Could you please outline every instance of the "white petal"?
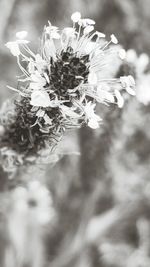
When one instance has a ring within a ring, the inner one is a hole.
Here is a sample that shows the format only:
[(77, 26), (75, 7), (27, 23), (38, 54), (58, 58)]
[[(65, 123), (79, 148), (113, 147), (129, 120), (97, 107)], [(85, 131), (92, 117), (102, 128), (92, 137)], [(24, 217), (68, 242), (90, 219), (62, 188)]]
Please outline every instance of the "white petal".
[(124, 100), (119, 91), (117, 90), (115, 90), (115, 95), (117, 99), (117, 103), (119, 108), (122, 108), (124, 104)]
[(109, 92), (102, 89), (98, 87), (97, 90), (98, 97), (99, 97), (101, 101), (105, 100), (109, 102), (114, 103), (114, 96)]
[(45, 113), (45, 111), (44, 111), (40, 109), (39, 109), (36, 114), (37, 117), (43, 117)]
[(63, 105), (60, 107), (63, 115), (68, 116), (72, 118), (78, 118), (81, 116), (66, 106)]
[(93, 129), (95, 129), (99, 128), (99, 124), (97, 120), (91, 119), (88, 121), (88, 126)]
[(115, 44), (118, 44), (118, 41), (114, 34), (113, 34), (109, 37), (111, 37), (111, 42)]
[(60, 39), (60, 34), (58, 32), (54, 31), (55, 32), (51, 32), (51, 38), (56, 39)]
[(85, 36), (86, 35), (90, 33), (90, 32), (94, 30), (94, 26), (88, 26), (86, 27), (85, 27), (83, 32)]
[(71, 19), (72, 21), (76, 23), (77, 22), (81, 19), (81, 13), (80, 12), (76, 12), (72, 14)]
[(41, 74), (37, 71), (33, 74), (31, 74), (31, 80), (34, 82), (38, 83), (42, 86), (46, 85), (46, 79), (40, 75)]
[(8, 42), (7, 44), (6, 42), (6, 46), (9, 50), (10, 48), (10, 52), (14, 55), (12, 56), (19, 56), (20, 55), (20, 51), (19, 46), (16, 42)]
[(136, 96), (134, 95), (136, 95), (135, 91), (132, 87), (128, 86), (127, 85), (126, 90), (130, 95)]
[(52, 124), (52, 120), (46, 113), (44, 116), (45, 123), (51, 125)]
[(41, 84), (35, 82), (31, 82), (30, 84), (30, 88), (34, 90), (38, 90), (42, 88)]
[(106, 35), (104, 33), (97, 31), (94, 33), (100, 38), (105, 38)]
[(85, 18), (86, 19), (82, 19), (79, 21), (79, 25), (83, 26), (84, 27), (88, 26), (89, 25), (95, 25), (95, 21), (91, 19)]
[(31, 99), (30, 104), (34, 106), (46, 107), (50, 106), (50, 99), (48, 93), (45, 91), (34, 91), (31, 95)]
[(133, 86), (135, 86), (135, 81), (133, 77), (134, 76), (129, 75), (128, 77), (130, 81), (130, 85)]

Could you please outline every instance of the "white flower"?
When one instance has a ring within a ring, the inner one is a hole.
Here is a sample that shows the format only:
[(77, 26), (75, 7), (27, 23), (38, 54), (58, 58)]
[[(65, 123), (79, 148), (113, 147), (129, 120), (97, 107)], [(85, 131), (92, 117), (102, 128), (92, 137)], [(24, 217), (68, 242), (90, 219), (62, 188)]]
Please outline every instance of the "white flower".
[(87, 102), (85, 108), (84, 106), (84, 111), (86, 118), (88, 122), (88, 126), (93, 129), (95, 129), (99, 128), (99, 123), (102, 119), (97, 115), (96, 115), (94, 111), (96, 104), (94, 104), (91, 102)]
[(19, 39), (25, 39), (28, 34), (28, 32), (26, 31), (21, 31), (16, 33), (16, 37)]
[(72, 14), (71, 19), (74, 23), (78, 22), (81, 18), (81, 16), (80, 12), (76, 12)]
[(14, 41), (15, 42), (7, 42), (6, 45), (7, 48), (10, 49), (10, 53), (11, 52), (13, 56), (17, 56), (17, 58), (20, 54), (21, 53), (19, 47), (18, 43)]
[(30, 104), (33, 106), (45, 107), (49, 107), (51, 103), (50, 100), (48, 93), (46, 91), (36, 90), (34, 91), (33, 91), (31, 95), (31, 99)]
[(29, 217), (26, 219), (31, 223), (34, 217), (34, 223), (41, 225), (44, 225), (48, 223), (54, 218), (55, 214), (54, 208), (53, 208), (52, 204), (52, 199), (50, 194), (46, 187), (39, 182), (40, 181), (35, 181), (33, 180), (27, 184), (27, 187), (17, 187), (12, 193), (13, 201), (15, 202), (14, 204), (17, 214), (23, 215), (24, 214)]
[(111, 42), (115, 44), (118, 44), (118, 41), (114, 34), (113, 34), (109, 37), (111, 37)]

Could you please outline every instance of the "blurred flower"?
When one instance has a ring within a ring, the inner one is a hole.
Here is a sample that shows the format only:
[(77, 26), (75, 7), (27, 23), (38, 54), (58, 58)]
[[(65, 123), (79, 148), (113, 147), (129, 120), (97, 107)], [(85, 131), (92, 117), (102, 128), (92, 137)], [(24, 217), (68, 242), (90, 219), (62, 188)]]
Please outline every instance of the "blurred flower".
[(78, 22), (80, 20), (81, 16), (80, 12), (76, 12), (72, 14), (71, 18), (73, 22)]
[(21, 31), (16, 33), (16, 37), (19, 39), (25, 39), (27, 36), (28, 32), (26, 31)]
[(7, 44), (6, 42), (6, 47), (11, 50), (9, 51), (11, 52), (13, 56), (19, 56), (21, 52), (20, 51), (19, 46), (17, 42), (8, 42)]
[(29, 216), (29, 220), (31, 219), (31, 215), (34, 219), (36, 225), (37, 224), (44, 225), (48, 223), (53, 219), (55, 214), (50, 193), (46, 187), (38, 181), (33, 180), (27, 184), (27, 187), (16, 187), (13, 192), (13, 199), (15, 202), (14, 206), (16, 206), (17, 210), (25, 210), (27, 215), (27, 212)]

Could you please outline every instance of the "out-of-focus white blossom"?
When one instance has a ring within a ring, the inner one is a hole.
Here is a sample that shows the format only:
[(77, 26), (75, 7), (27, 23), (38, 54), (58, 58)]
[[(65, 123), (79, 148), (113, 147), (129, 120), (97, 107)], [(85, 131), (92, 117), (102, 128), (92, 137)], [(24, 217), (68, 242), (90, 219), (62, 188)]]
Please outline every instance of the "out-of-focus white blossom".
[(34, 217), (35, 224), (44, 225), (48, 223), (53, 219), (55, 214), (52, 202), (52, 199), (50, 194), (47, 188), (42, 184), (38, 181), (34, 180), (27, 184), (27, 187), (16, 187), (16, 188), (13, 192), (13, 197), (14, 205), (18, 211), (22, 211), (23, 214), (25, 210), (27, 216), (29, 216), (28, 220), (30, 220), (32, 215), (32, 220)]
[(80, 12), (77, 12), (73, 13), (71, 17), (72, 21), (76, 23), (77, 22), (79, 21), (81, 17), (81, 13)]
[(20, 51), (19, 46), (17, 42), (8, 42), (7, 44), (6, 42), (6, 47), (11, 50), (9, 51), (11, 52), (13, 56), (19, 56), (21, 52)]
[(25, 39), (27, 37), (28, 33), (27, 31), (21, 31), (16, 33), (16, 37), (19, 39)]

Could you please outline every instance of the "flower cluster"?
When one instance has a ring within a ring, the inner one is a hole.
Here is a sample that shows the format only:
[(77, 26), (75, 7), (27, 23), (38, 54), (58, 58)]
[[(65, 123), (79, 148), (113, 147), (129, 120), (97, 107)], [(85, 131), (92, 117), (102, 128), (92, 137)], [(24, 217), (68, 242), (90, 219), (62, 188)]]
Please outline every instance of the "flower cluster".
[(118, 56), (120, 55), (115, 46), (118, 42), (116, 37), (112, 34), (107, 42), (104, 34), (98, 31), (94, 31), (95, 22), (90, 19), (81, 18), (80, 12), (75, 12), (71, 17), (74, 26), (65, 28), (61, 31), (49, 22), (44, 28), (41, 40), (40, 53), (36, 54), (31, 51), (28, 45), (29, 41), (25, 40), (27, 32), (23, 31), (16, 34), (18, 40), (5, 44), (16, 58), (23, 75), (19, 79), (19, 88), (10, 88), (19, 94), (15, 101), (15, 111), (14, 122), (8, 125), (4, 125), (5, 129), (5, 134), (0, 144), (3, 150), (5, 145), (23, 157), (22, 161), (29, 156), (38, 155), (36, 154), (48, 145), (51, 149), (57, 143), (62, 136), (65, 130), (86, 125), (94, 129), (98, 128), (102, 120), (100, 116), (95, 113), (96, 103), (107, 104), (117, 104), (120, 109), (124, 102), (121, 91), (126, 90), (131, 96), (135, 94), (134, 88), (135, 84), (133, 77), (129, 76), (116, 78), (102, 78), (102, 74), (105, 69), (109, 68), (109, 62), (108, 58), (114, 57), (114, 52)]
[(136, 96), (138, 101), (146, 106), (149, 105), (150, 101), (150, 92), (149, 88), (150, 78), (150, 74), (149, 67), (150, 63), (149, 56), (145, 53), (143, 53), (139, 55), (137, 55), (136, 51), (132, 49), (128, 49), (130, 50), (124, 51), (125, 57), (124, 61), (122, 62), (119, 70), (119, 75), (121, 74), (125, 75), (126, 73), (130, 71), (135, 79), (136, 81)]

